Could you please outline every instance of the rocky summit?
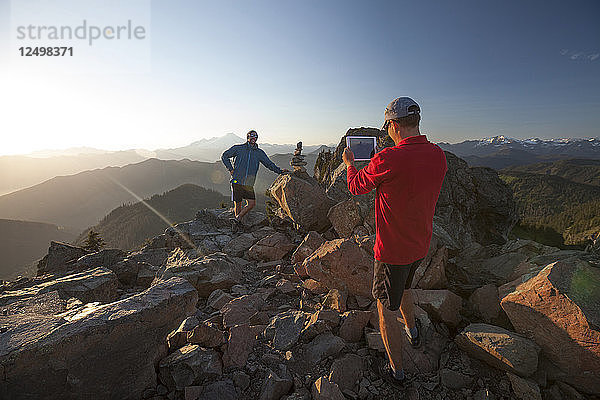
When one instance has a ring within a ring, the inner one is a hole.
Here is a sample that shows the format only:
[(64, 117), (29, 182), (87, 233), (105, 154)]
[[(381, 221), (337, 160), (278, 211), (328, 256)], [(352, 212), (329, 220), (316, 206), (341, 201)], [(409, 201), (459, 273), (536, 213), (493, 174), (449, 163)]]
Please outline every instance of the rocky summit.
[[(451, 153), (446, 153), (449, 168), (437, 206), (431, 247), (412, 280), (417, 316), (421, 323), (422, 347), (414, 350), (403, 335), (403, 358), (407, 381), (403, 388), (391, 386), (378, 374), (376, 365), (385, 358), (375, 305), (370, 292), (373, 267), (374, 224), (371, 195), (352, 197), (347, 190), (341, 156), (344, 137), (335, 151), (320, 153), (313, 177), (301, 169), (277, 179), (270, 189), (272, 199), (267, 214), (252, 211), (239, 231), (231, 232), (231, 209), (207, 209), (199, 211), (194, 220), (174, 225), (133, 253), (110, 248), (94, 253), (65, 243), (53, 242), (34, 276), (0, 284), (0, 399), (260, 399), (264, 400), (335, 399), (433, 399), (437, 400), (598, 399), (600, 395), (600, 258), (593, 249), (586, 251), (561, 250), (528, 240), (509, 239), (509, 233), (518, 217), (510, 191), (491, 168), (472, 168)], [(357, 129), (348, 134), (372, 134), (377, 130)]]

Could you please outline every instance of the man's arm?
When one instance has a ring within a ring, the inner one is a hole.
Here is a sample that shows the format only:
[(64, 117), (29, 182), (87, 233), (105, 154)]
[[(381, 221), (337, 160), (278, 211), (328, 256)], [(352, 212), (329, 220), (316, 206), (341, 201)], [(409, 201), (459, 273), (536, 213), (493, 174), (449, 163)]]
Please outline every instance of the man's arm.
[(236, 154), (236, 145), (234, 145), (223, 153), (221, 159), (226, 168), (231, 172), (233, 171), (233, 167), (231, 163), (230, 158), (234, 157)]
[(347, 182), (349, 191), (354, 195), (366, 194), (377, 187), (382, 182), (386, 172), (382, 167), (382, 163), (379, 157), (374, 157), (366, 167), (358, 171), (354, 165), (354, 155), (350, 149), (346, 148), (344, 151), (342, 158), (347, 167)]
[(261, 150), (261, 156), (259, 160), (265, 167), (274, 172), (278, 174), (282, 174), (288, 170), (283, 170), (279, 168), (276, 164), (273, 163), (262, 149)]

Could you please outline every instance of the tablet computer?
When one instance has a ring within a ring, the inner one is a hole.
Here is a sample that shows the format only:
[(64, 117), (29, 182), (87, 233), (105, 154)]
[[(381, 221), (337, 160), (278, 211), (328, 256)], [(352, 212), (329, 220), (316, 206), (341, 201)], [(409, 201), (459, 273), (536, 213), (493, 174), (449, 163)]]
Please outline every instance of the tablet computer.
[(375, 155), (376, 151), (376, 137), (370, 136), (347, 136), (346, 141), (347, 145), (354, 154), (354, 159), (357, 161), (368, 161)]

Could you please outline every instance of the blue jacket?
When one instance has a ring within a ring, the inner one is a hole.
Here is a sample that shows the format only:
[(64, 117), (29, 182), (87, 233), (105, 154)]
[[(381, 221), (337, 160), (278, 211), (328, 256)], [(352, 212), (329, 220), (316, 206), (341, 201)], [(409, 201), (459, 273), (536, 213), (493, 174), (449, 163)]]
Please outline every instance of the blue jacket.
[[(265, 152), (256, 145), (252, 146), (248, 142), (233, 146), (223, 153), (221, 159), (225, 166), (229, 171), (233, 170), (232, 178), (230, 182), (249, 186), (253, 186), (255, 181), (257, 172), (259, 167), (259, 162), (272, 171), (282, 175), (283, 171), (269, 159)], [(234, 165), (231, 165), (230, 158), (234, 158)]]

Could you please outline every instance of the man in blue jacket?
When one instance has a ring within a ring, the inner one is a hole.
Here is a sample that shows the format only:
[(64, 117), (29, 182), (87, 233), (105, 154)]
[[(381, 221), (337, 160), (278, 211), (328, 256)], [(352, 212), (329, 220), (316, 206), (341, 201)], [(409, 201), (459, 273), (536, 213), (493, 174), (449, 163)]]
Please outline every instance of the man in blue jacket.
[[(247, 133), (247, 142), (243, 144), (234, 145), (223, 153), (221, 159), (225, 166), (229, 171), (232, 177), (231, 181), (232, 187), (232, 199), (235, 205), (235, 214), (234, 227), (237, 229), (243, 216), (247, 214), (256, 204), (254, 188), (254, 184), (260, 163), (272, 171), (281, 174), (285, 173), (290, 171), (285, 169), (281, 169), (271, 161), (264, 151), (258, 147), (257, 142), (258, 135), (256, 131), (252, 130)], [(247, 201), (246, 206), (242, 208), (243, 198)], [(234, 157), (234, 163), (232, 167), (230, 159)]]

